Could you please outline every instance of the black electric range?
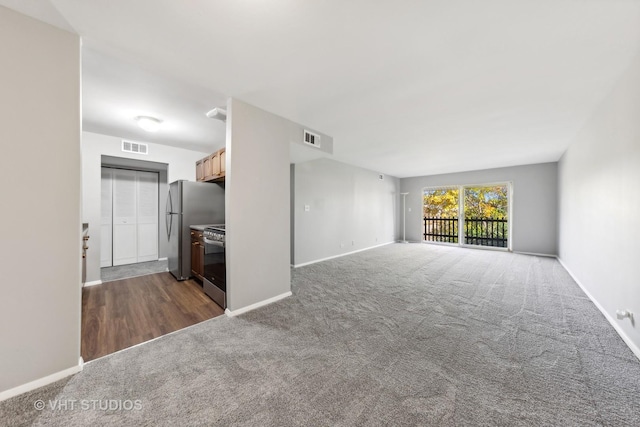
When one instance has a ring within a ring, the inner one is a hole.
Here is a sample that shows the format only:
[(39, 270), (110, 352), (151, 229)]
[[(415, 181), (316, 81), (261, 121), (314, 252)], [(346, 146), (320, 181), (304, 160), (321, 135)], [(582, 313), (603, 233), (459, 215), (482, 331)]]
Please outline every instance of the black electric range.
[(206, 294), (223, 308), (226, 308), (226, 259), (225, 250), (226, 232), (224, 224), (210, 226), (205, 228), (203, 233), (205, 250), (204, 261), (204, 273), (203, 288)]

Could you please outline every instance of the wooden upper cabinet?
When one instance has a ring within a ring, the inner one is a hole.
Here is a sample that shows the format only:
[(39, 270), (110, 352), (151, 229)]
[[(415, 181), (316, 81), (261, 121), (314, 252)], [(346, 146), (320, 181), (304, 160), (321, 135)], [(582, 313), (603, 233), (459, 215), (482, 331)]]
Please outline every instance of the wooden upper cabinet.
[(220, 173), (220, 153), (219, 151), (215, 153), (214, 153), (210, 156), (212, 167), (212, 174), (215, 178), (216, 177), (221, 174)]
[(204, 174), (203, 163), (203, 159), (202, 159), (196, 162), (196, 181), (204, 181)]
[(226, 149), (222, 147), (222, 149), (196, 162), (196, 181), (224, 181), (226, 169)]
[(209, 180), (212, 176), (212, 167), (211, 160), (210, 156), (203, 159), (204, 180)]

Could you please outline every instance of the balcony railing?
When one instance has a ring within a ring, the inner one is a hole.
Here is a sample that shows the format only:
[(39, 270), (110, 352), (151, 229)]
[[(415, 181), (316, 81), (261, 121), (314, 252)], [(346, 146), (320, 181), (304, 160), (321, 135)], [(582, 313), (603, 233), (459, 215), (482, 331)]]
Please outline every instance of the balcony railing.
[[(508, 229), (506, 219), (483, 218), (466, 218), (464, 221), (464, 244), (498, 247), (507, 247)], [(459, 229), (459, 220), (456, 218), (430, 218), (424, 217), (424, 230), (423, 235), (425, 241), (430, 241), (452, 243), (458, 243)]]

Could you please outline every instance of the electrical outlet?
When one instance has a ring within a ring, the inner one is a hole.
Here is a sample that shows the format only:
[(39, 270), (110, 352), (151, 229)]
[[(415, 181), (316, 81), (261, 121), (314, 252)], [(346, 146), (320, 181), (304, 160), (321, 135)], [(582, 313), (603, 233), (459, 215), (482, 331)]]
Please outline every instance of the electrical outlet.
[(304, 210), (305, 212), (309, 212), (310, 210), (310, 205), (304, 205)]
[(355, 241), (352, 241), (352, 246), (356, 245), (355, 244)]
[(408, 208), (408, 212), (411, 212), (411, 208)]
[(617, 310), (616, 313), (618, 320), (622, 320), (626, 318), (630, 318), (633, 324), (633, 312), (632, 312), (629, 310)]

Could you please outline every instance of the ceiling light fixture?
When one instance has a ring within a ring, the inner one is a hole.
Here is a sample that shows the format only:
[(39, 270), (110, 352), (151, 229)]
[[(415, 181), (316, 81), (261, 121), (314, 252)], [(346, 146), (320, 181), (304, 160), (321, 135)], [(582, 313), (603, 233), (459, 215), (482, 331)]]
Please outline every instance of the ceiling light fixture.
[(156, 118), (148, 116), (137, 116), (136, 120), (141, 128), (148, 132), (157, 132), (159, 129), (162, 121)]

